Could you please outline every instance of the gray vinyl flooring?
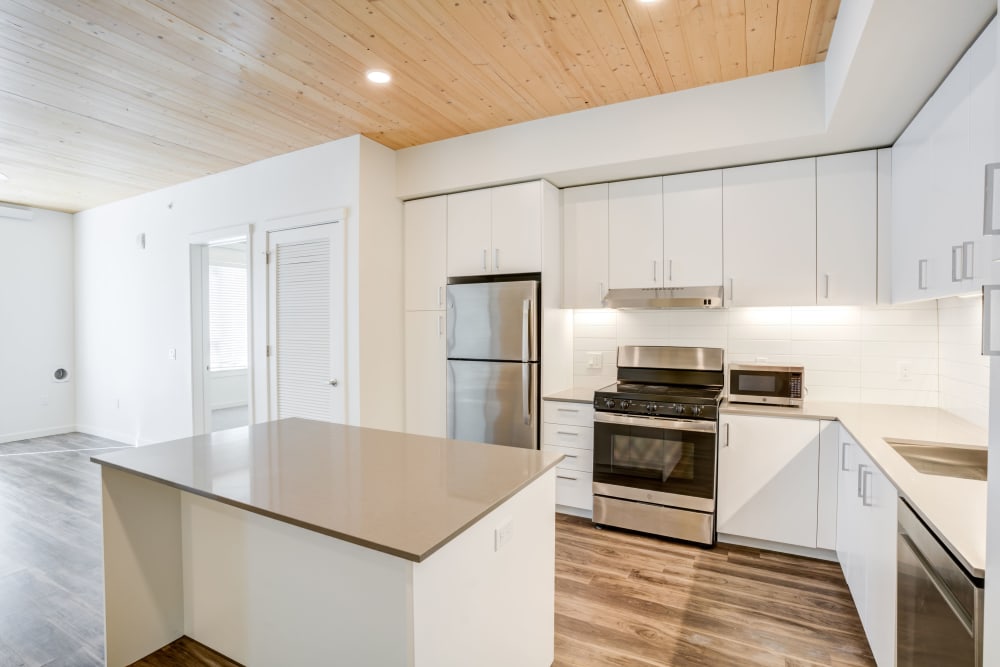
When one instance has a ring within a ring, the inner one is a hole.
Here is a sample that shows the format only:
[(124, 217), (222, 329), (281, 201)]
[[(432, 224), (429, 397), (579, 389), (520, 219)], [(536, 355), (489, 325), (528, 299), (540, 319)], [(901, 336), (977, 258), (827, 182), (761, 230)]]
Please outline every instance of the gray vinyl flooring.
[(87, 435), (78, 433), (0, 444), (0, 667), (98, 667), (104, 664), (103, 581), (100, 506), (100, 469), (89, 460), (93, 454), (128, 445)]

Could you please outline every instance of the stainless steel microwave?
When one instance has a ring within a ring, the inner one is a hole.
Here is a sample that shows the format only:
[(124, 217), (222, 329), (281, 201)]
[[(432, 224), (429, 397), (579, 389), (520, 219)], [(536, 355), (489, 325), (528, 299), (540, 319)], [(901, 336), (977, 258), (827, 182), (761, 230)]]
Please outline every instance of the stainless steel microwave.
[(729, 364), (729, 401), (735, 402), (797, 407), (802, 405), (804, 378), (804, 368), (800, 366), (781, 366), (750, 364)]

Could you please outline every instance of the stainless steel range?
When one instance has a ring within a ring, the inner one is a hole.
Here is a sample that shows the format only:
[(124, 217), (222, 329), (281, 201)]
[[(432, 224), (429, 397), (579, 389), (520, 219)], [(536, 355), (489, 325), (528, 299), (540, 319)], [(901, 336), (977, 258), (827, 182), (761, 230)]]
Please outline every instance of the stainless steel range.
[(593, 476), (594, 524), (620, 527), (713, 546), (716, 539), (716, 511), (718, 416), (724, 382), (724, 350), (716, 348), (652, 346), (620, 346), (618, 353), (618, 382), (595, 392), (594, 457)]

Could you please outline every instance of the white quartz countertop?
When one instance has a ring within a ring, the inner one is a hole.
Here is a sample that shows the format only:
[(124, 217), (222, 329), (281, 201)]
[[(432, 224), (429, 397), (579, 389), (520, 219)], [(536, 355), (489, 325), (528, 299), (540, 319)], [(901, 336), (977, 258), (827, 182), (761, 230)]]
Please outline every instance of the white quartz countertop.
[(535, 450), (457, 441), (301, 419), (287, 419), (94, 456), (95, 462), (262, 515), (412, 561), (420, 562), (557, 464), (563, 456)]
[(547, 400), (571, 402), (585, 403), (592, 404), (594, 397), (595, 389), (590, 388), (575, 387), (573, 388), (544, 396), (542, 400)]
[(875, 404), (816, 402), (807, 401), (802, 408), (794, 408), (723, 403), (722, 413), (746, 415), (839, 420), (864, 449), (875, 463), (909, 503), (973, 576), (984, 578), (986, 555), (986, 532), (987, 486), (986, 482), (919, 473), (886, 442), (886, 438), (921, 442), (986, 447), (988, 440), (987, 431), (943, 410), (934, 408)]

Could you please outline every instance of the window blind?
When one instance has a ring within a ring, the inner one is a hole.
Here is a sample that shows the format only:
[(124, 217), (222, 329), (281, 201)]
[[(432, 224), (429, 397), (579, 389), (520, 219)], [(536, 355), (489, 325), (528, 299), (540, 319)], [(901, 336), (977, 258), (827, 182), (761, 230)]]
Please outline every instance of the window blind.
[(241, 266), (219, 265), (209, 264), (209, 303), (208, 307), (210, 360), (209, 360), (210, 371), (240, 370), (248, 368), (247, 311), (247, 268)]

